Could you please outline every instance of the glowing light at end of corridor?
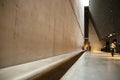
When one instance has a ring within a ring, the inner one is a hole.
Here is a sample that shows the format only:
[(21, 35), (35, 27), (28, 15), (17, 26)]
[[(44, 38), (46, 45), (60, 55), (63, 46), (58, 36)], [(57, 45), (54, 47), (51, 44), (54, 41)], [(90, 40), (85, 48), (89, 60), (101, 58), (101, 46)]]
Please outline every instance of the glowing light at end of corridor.
[(84, 6), (89, 6), (89, 0), (82, 0)]

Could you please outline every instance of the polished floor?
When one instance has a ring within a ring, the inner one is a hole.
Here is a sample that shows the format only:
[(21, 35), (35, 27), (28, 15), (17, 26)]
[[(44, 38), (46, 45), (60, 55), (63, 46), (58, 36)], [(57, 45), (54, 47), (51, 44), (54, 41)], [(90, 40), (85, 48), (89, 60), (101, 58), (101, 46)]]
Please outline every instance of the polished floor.
[(114, 58), (113, 56), (112, 58), (110, 53), (100, 52), (90, 53), (92, 52), (86, 52), (86, 54), (85, 52), (74, 65), (69, 70), (61, 79), (62, 80), (120, 80), (120, 56), (119, 54), (115, 54)]

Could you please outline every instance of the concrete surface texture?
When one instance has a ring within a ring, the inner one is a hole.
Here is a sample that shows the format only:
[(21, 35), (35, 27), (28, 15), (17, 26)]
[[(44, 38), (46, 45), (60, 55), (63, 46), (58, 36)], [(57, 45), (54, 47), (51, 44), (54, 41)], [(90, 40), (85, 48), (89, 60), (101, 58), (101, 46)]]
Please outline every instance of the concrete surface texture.
[(101, 40), (100, 40), (98, 36), (92, 23), (90, 19), (89, 22), (89, 39), (91, 47), (91, 51), (94, 51), (92, 52), (96, 51), (100, 51), (102, 47), (103, 49), (105, 42)]
[(83, 43), (83, 38), (82, 33), (80, 29), (74, 14), (73, 10), (69, 1), (70, 0), (0, 0), (0, 68), (2, 68), (18, 64), (24, 63), (41, 59), (69, 52), (73, 51), (77, 49), (80, 49)]
[(107, 0), (109, 1), (105, 0), (103, 1), (101, 0), (92, 0), (88, 1), (90, 2), (89, 10), (91, 15), (91, 19), (92, 18), (96, 29), (99, 34), (99, 36), (101, 39), (106, 37), (107, 36), (111, 33), (115, 32), (117, 37), (116, 38), (119, 43), (120, 41), (120, 34), (119, 36), (120, 32), (120, 26), (119, 28), (120, 24), (120, 9), (119, 11), (120, 5), (120, 1), (118, 0)]
[(62, 80), (120, 80), (120, 55), (116, 54), (115, 53), (115, 57), (112, 57), (110, 53), (98, 52), (95, 53), (97, 54), (93, 54), (89, 52), (87, 52), (83, 54), (78, 60), (68, 71), (61, 79)]
[(83, 35), (84, 35), (84, 5), (83, 1), (85, 0), (71, 0), (71, 1), (73, 5), (74, 10), (78, 20), (79, 24), (80, 24)]
[(75, 61), (84, 53), (80, 51), (76, 51), (68, 54), (64, 54), (57, 56), (52, 57), (45, 59), (40, 60), (27, 63), (14, 66), (5, 68), (4, 69), (0, 69), (0, 80), (59, 80), (65, 73), (75, 62)]

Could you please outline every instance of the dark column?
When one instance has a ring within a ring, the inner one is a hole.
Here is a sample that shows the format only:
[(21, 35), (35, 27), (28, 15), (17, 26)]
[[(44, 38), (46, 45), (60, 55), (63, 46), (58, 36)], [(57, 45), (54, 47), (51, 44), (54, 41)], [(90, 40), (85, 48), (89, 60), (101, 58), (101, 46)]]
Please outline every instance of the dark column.
[(89, 26), (88, 28), (89, 24), (89, 7), (84, 7), (84, 43), (85, 49), (87, 44), (88, 46), (89, 40), (89, 34), (88, 36), (89, 32)]
[(84, 7), (84, 28), (85, 26), (84, 32), (85, 36), (84, 34), (84, 38), (88, 38), (88, 35), (89, 31), (88, 33), (89, 29), (88, 27), (89, 25), (89, 8), (88, 7)]

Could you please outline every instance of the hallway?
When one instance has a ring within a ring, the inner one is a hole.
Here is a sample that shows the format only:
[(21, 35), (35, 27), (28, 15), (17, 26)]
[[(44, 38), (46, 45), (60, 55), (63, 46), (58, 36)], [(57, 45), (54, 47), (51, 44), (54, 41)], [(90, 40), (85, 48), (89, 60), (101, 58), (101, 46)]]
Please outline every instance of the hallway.
[(116, 54), (115, 53), (115, 57), (111, 57), (111, 54), (110, 53), (100, 52), (93, 53), (91, 54), (90, 52), (86, 52), (86, 54), (85, 52), (74, 65), (65, 75), (61, 80), (119, 80), (120, 78), (120, 55)]
[(113, 58), (110, 53), (106, 53), (111, 50), (111, 44), (114, 40), (116, 42), (115, 47), (115, 51), (120, 53), (120, 9), (119, 11), (120, 6), (120, 2), (116, 0), (108, 0), (103, 1), (99, 0), (0, 0), (0, 80), (120, 80), (120, 55), (116, 53)]

